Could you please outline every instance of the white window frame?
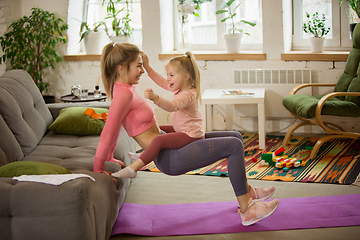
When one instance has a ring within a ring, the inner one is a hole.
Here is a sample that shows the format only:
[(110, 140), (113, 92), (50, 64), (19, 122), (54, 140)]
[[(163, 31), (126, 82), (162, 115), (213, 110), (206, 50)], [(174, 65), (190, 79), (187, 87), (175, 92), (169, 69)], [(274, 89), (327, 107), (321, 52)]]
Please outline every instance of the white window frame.
[[(225, 23), (220, 22), (223, 18), (223, 14), (218, 14), (220, 15), (216, 15), (217, 39), (217, 43), (215, 44), (192, 44), (191, 49), (196, 50), (206, 50), (223, 51), (226, 49), (225, 42), (223, 37), (223, 33), (225, 33)], [(177, 5), (178, 7), (178, 0), (173, 0), (174, 2), (174, 10), (173, 8), (174, 16), (174, 45), (176, 50), (180, 49), (180, 43), (179, 39), (181, 38), (180, 34), (180, 26), (178, 10)], [(241, 49), (246, 50), (262, 50), (263, 45), (262, 43), (256, 44), (244, 44), (242, 41), (241, 45)], [(212, 0), (216, 2), (216, 11), (220, 10), (223, 0)], [(242, 36), (245, 37), (247, 36)]]
[[(349, 20), (347, 16), (348, 4), (345, 0), (340, 9), (338, 0), (332, 0), (332, 38), (330, 39), (325, 36), (324, 46), (324, 50), (347, 50), (351, 49), (352, 45), (350, 37), (349, 28)], [(302, 26), (303, 26), (302, 13), (302, 0), (293, 0), (293, 11), (294, 15), (293, 28), (293, 39), (292, 50), (310, 50), (310, 40), (307, 38), (302, 38), (303, 31)]]
[[(87, 22), (88, 13), (89, 1), (90, 0), (84, 0), (83, 17), (83, 21), (86, 22)], [(131, 26), (135, 29), (139, 29), (142, 31), (142, 26), (139, 26), (139, 24), (132, 24)], [(138, 37), (138, 39), (141, 39), (141, 41), (138, 43), (136, 43), (137, 46), (141, 48), (142, 43), (142, 35), (141, 33)], [(141, 3), (141, 0), (132, 0), (134, 4), (135, 3)], [(135, 37), (132, 34), (130, 37), (130, 42), (133, 43), (135, 43), (131, 40)], [(98, 2), (100, 3), (90, 3), (92, 4), (96, 4), (101, 6), (102, 5), (102, 1)], [(105, 8), (107, 3), (107, 2), (105, 2), (104, 5)], [(101, 21), (106, 19), (102, 19), (98, 21)], [(108, 28), (109, 30), (109, 26), (107, 26)], [(89, 26), (92, 27), (92, 26), (93, 25)]]

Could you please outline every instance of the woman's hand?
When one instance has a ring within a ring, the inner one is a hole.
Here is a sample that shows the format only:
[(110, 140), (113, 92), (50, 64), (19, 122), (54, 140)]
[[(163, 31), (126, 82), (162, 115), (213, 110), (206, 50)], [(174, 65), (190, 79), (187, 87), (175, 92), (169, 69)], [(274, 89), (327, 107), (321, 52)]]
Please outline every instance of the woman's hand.
[(112, 180), (115, 185), (116, 189), (117, 187), (117, 178), (113, 177), (115, 176), (110, 175), (110, 176)]
[(116, 178), (113, 176), (112, 176), (110, 172), (105, 171), (101, 172), (111, 177), (112, 180), (115, 185), (116, 189), (117, 187), (117, 178)]
[(157, 102), (159, 98), (159, 96), (155, 94), (151, 88), (147, 88), (144, 92), (144, 97), (152, 101)]
[(116, 158), (113, 158), (107, 161), (112, 162), (114, 162), (118, 164), (123, 168), (127, 167), (126, 166), (126, 165), (123, 161), (115, 159)]

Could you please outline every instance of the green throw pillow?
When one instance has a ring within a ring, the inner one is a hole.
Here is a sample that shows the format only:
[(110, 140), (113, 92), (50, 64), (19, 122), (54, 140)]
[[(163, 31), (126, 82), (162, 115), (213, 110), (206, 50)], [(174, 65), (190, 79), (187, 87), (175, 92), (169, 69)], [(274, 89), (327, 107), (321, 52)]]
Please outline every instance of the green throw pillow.
[(0, 177), (12, 177), (24, 175), (34, 175), (55, 174), (71, 174), (71, 172), (67, 169), (63, 167), (53, 164), (41, 162), (25, 161), (19, 161), (17, 162), (13, 162), (0, 167)]
[[(104, 127), (105, 123), (103, 120), (98, 119), (94, 119), (84, 113), (87, 107), (71, 107), (60, 110), (59, 115), (55, 120), (49, 127), (49, 129), (58, 133), (64, 134), (77, 135), (99, 135)], [(91, 108), (98, 114), (107, 113), (109, 109), (103, 108)]]

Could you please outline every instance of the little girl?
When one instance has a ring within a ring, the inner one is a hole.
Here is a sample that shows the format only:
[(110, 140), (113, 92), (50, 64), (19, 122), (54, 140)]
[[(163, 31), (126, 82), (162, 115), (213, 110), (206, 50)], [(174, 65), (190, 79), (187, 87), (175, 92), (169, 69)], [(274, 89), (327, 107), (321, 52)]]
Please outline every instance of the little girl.
[(160, 126), (160, 129), (167, 133), (157, 136), (151, 143), (148, 148), (141, 153), (140, 157), (135, 160), (131, 165), (111, 175), (122, 178), (135, 178), (138, 170), (155, 159), (161, 149), (179, 149), (192, 142), (200, 139), (204, 139), (205, 135), (201, 115), (198, 108), (198, 101), (201, 95), (200, 88), (200, 75), (198, 66), (191, 52), (186, 52), (185, 55), (171, 59), (165, 68), (166, 70), (167, 80), (150, 67), (148, 57), (142, 53), (143, 65), (149, 76), (156, 84), (165, 89), (174, 92), (174, 96), (172, 101), (163, 98), (153, 92), (150, 88), (145, 90), (145, 98), (150, 99), (158, 106), (166, 111), (171, 112), (171, 119), (172, 125)]

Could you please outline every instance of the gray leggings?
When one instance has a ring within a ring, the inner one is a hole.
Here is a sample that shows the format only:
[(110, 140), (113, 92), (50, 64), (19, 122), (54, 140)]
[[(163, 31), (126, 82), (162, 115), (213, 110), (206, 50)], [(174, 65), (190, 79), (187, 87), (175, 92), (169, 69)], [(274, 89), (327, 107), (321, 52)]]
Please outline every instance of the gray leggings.
[(243, 138), (239, 132), (231, 131), (219, 131), (217, 132), (209, 132), (205, 134), (205, 139), (195, 141), (179, 149), (164, 149), (159, 152), (158, 156), (154, 160), (154, 162), (160, 171), (168, 175), (180, 175), (193, 170), (204, 167), (224, 158), (228, 158), (228, 174), (236, 196), (240, 196), (247, 193), (247, 181), (245, 168)]

